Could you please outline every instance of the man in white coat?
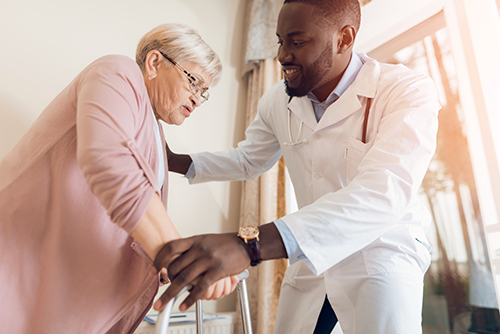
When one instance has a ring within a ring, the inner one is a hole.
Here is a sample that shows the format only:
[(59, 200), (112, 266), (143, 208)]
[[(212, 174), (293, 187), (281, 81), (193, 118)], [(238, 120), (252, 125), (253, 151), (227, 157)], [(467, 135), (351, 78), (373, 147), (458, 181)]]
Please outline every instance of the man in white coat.
[(275, 333), (329, 333), (338, 320), (345, 334), (420, 334), (423, 291), (423, 277), (430, 263), (430, 248), (425, 236), (431, 217), (417, 198), (417, 193), (435, 150), (439, 106), (434, 85), (430, 79), (401, 65), (382, 64), (362, 54), (351, 51), (360, 22), (359, 0), (286, 0), (279, 14), (277, 32), (279, 48), (278, 57), (283, 69), (284, 79), (264, 94), (260, 101), (257, 116), (246, 132), (246, 140), (226, 152), (185, 155), (169, 153), (170, 170), (186, 174), (192, 183), (211, 181), (253, 179), (272, 167), (283, 154), (295, 189), (299, 210), (263, 226), (244, 229), (238, 233), (203, 235), (171, 242), (161, 250), (155, 261), (156, 268), (167, 267), (172, 283), (155, 307), (160, 308), (189, 282), (198, 281), (181, 308), (189, 307), (211, 283), (222, 277), (241, 272), (250, 264), (257, 265), (263, 260), (288, 257), (290, 262), (281, 290)]

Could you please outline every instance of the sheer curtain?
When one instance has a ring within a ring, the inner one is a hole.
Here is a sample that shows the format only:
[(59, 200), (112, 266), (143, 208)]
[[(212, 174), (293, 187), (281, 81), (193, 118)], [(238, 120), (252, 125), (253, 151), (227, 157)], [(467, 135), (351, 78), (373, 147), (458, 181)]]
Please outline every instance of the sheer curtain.
[[(256, 115), (258, 102), (263, 93), (281, 79), (281, 70), (276, 57), (277, 45), (276, 34), (276, 23), (279, 10), (282, 4), (282, 0), (249, 0), (247, 4), (247, 12), (245, 36), (246, 42), (246, 49), (243, 67), (248, 86), (246, 112), (245, 110), (246, 127), (250, 124)], [(284, 215), (286, 210), (284, 186), (285, 178), (284, 163), (281, 159), (273, 168), (255, 180), (243, 181), (241, 203), (240, 226), (253, 225), (258, 226), (272, 221)], [(252, 326), (256, 334), (269, 334), (273, 332), (275, 318), (282, 279), (287, 266), (287, 261), (283, 259), (274, 261), (267, 261), (254, 268), (250, 268), (250, 276), (247, 280), (252, 321)], [(236, 325), (237, 333), (241, 333), (241, 325)]]

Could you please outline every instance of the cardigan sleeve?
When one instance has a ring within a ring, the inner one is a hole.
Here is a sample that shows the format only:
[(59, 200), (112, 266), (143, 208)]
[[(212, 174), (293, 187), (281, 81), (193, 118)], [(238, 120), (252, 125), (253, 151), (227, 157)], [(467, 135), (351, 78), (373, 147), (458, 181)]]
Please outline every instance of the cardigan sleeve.
[(148, 98), (142, 75), (134, 61), (122, 56), (108, 56), (100, 59), (89, 66), (80, 76), (76, 85), (77, 111), (77, 159), (92, 192), (104, 207), (113, 222), (130, 233), (134, 230), (147, 208), (155, 191), (160, 192), (155, 181), (155, 174), (142, 153), (137, 142), (138, 131), (146, 131), (150, 128), (145, 125)]

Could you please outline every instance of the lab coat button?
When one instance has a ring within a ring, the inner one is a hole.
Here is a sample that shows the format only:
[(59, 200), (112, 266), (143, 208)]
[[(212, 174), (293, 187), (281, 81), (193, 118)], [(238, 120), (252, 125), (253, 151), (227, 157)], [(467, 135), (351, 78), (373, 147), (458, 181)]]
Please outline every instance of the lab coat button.
[(315, 138), (317, 140), (321, 138), (321, 135), (319, 134), (314, 134), (313, 138), (314, 136), (314, 140)]
[(321, 175), (316, 173), (314, 176), (316, 179), (320, 179), (323, 177)]

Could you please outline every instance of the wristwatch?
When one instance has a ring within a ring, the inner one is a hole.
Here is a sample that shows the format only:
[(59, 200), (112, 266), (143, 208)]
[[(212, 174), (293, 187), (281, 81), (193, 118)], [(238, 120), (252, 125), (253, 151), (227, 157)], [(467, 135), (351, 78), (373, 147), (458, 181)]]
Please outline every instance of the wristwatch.
[(247, 246), (246, 248), (250, 258), (251, 262), (251, 266), (256, 266), (262, 262), (260, 254), (259, 230), (256, 226), (243, 226), (245, 227), (240, 227), (239, 232), (237, 236), (243, 240)]

